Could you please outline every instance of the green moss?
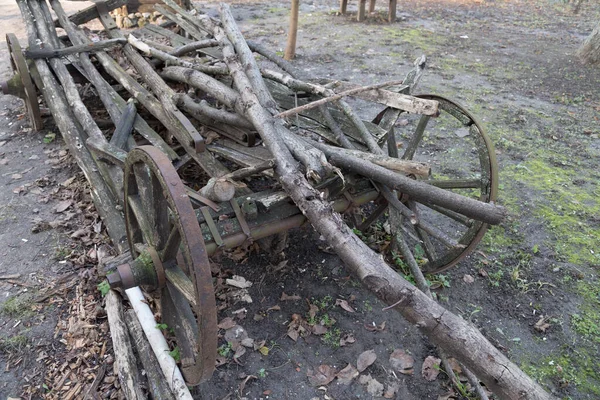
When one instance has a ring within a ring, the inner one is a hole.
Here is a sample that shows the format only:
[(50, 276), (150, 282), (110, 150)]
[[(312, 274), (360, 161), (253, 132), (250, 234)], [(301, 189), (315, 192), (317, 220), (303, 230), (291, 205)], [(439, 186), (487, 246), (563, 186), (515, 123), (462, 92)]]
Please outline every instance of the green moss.
[(34, 312), (32, 308), (33, 302), (33, 297), (31, 293), (27, 293), (11, 297), (4, 302), (0, 306), (0, 315), (5, 315), (11, 318), (24, 318), (32, 316)]
[(571, 315), (571, 324), (574, 330), (586, 339), (596, 343), (600, 343), (600, 287), (597, 282), (592, 283), (585, 281), (580, 281), (577, 285), (577, 294), (582, 297), (583, 302), (579, 308), (579, 312)]
[(23, 334), (25, 332), (21, 332), (20, 334), (10, 337), (0, 337), (0, 352), (9, 353), (22, 350), (29, 342), (28, 337)]
[(600, 264), (600, 257), (597, 247), (600, 242), (600, 229), (585, 221), (592, 221), (600, 215), (600, 204), (598, 200), (599, 194), (587, 189), (581, 182), (585, 182), (585, 170), (580, 169), (578, 165), (572, 165), (571, 160), (561, 160), (559, 155), (552, 155), (552, 163), (545, 160), (546, 154), (537, 155), (518, 165), (508, 168), (504, 173), (513, 179), (538, 192), (538, 197), (533, 212), (536, 217), (540, 218), (554, 235), (554, 249), (559, 258), (575, 264), (588, 263), (594, 265)]
[(566, 349), (562, 349), (558, 352), (550, 355), (540, 360), (523, 362), (521, 368), (529, 375), (544, 385), (550, 385), (553, 381), (556, 386), (561, 387), (576, 386), (580, 394), (596, 395), (600, 395), (600, 377), (598, 373), (596, 358), (585, 349), (581, 349), (581, 351), (570, 351)]
[(387, 36), (395, 39), (399, 39), (403, 42), (411, 45), (411, 47), (419, 49), (426, 52), (432, 52), (436, 47), (444, 45), (447, 41), (443, 36), (428, 30), (415, 28), (411, 29), (395, 27), (385, 27), (383, 30)]

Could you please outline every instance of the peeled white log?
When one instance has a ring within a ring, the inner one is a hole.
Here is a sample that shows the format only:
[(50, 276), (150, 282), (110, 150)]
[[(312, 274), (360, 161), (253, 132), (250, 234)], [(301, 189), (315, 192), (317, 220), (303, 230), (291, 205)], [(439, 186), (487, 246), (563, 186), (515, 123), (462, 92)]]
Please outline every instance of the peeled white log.
[(165, 377), (168, 377), (167, 382), (173, 393), (177, 399), (188, 400), (193, 400), (182, 375), (173, 357), (169, 354), (170, 350), (165, 338), (160, 330), (156, 327), (157, 323), (151, 310), (145, 301), (142, 291), (139, 287), (136, 287), (125, 290), (125, 292), (150, 344)]

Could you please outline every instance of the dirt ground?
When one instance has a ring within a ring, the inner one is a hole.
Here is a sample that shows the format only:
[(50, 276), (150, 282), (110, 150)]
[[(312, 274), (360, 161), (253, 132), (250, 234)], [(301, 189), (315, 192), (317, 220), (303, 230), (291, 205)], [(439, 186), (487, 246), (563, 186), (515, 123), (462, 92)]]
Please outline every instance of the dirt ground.
[[(348, 16), (337, 15), (337, 0), (302, 1), (296, 65), (311, 75), (368, 84), (402, 78), (411, 68), (414, 59), (424, 53), (428, 58), (428, 69), (417, 92), (444, 95), (458, 100), (483, 121), (494, 144), (500, 168), (499, 202), (509, 209), (509, 218), (500, 226), (491, 228), (474, 254), (436, 280), (444, 285), (435, 291), (444, 306), (470, 321), (515, 362), (558, 397), (569, 399), (600, 399), (600, 375), (597, 368), (600, 351), (600, 245), (599, 155), (600, 69), (580, 65), (574, 53), (600, 17), (600, 6), (590, 1), (574, 16), (570, 4), (548, 1), (400, 1), (397, 22), (385, 23), (385, 2), (379, 0), (376, 12), (364, 24), (355, 22), (356, 1), (350, 2)], [(212, 380), (192, 390), (197, 399), (249, 398), (346, 399), (375, 398), (392, 388), (390, 399), (444, 399), (452, 391), (443, 372), (432, 382), (421, 375), (423, 360), (437, 355), (434, 347), (414, 328), (361, 287), (312, 230), (307, 228), (292, 232), (284, 267), (278, 269), (265, 254), (252, 254), (237, 264), (223, 256), (213, 260), (225, 274), (242, 276), (254, 285), (248, 289), (253, 303), (239, 303), (220, 312), (219, 319), (232, 318), (260, 348), (235, 358), (224, 337), (220, 338), (220, 363)], [(10, 397), (54, 398), (52, 380), (45, 379), (56, 363), (70, 362), (75, 351), (63, 322), (71, 314), (73, 299), (85, 291), (91, 304), (100, 301), (92, 272), (96, 260), (90, 250), (101, 246), (103, 235), (97, 231), (77, 170), (62, 152), (61, 138), (50, 140), (47, 133), (59, 133), (46, 118), (47, 131), (32, 132), (18, 99), (2, 95), (0, 105), (0, 229), (0, 276), (20, 275), (16, 278), (0, 279), (0, 400)], [(232, 6), (244, 35), (282, 52), (286, 38), (289, 1), (239, 1)], [(327, 385), (313, 386), (306, 374), (324, 364), (338, 371), (351, 364), (366, 350), (373, 350), (378, 359), (348, 386), (336, 379)], [(295, 318), (314, 318), (328, 327), (327, 333), (293, 340), (288, 336), (288, 324)], [(15, 31), (24, 44), (25, 37), (16, 6), (7, 0), (0, 0), (1, 33)], [(390, 365), (390, 354), (400, 348), (414, 357), (414, 374), (401, 374)], [(14, 315), (5, 307), (33, 292), (35, 298), (57, 284), (63, 291), (40, 302), (26, 302)], [(31, 233), (41, 220), (65, 222), (43, 232)], [(8, 77), (8, 57), (3, 43), (0, 67), (1, 78)], [(83, 241), (70, 238), (79, 223), (90, 228)], [(111, 344), (102, 357), (86, 357), (91, 368), (107, 362)], [(99, 312), (91, 321), (101, 327), (106, 321)], [(344, 310), (337, 300), (346, 300), (355, 312)], [(197, 3), (209, 11), (215, 8), (215, 2)], [(75, 276), (79, 280), (70, 287), (63, 283)], [(298, 298), (284, 300), (282, 293)], [(98, 341), (107, 334), (102, 327)], [(383, 385), (380, 389), (367, 375)], [(57, 213), (70, 200), (69, 208)]]

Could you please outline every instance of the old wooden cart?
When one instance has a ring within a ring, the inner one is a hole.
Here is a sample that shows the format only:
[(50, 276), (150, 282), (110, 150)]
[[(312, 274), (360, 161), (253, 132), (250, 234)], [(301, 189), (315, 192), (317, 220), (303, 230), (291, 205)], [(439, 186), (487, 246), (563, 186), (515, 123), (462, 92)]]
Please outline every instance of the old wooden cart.
[[(28, 30), (29, 48), (25, 53), (11, 34), (7, 38), (16, 77), (2, 87), (24, 98), (34, 127), (41, 127), (36, 86), (69, 147), (91, 184), (94, 201), (119, 252), (130, 252), (130, 260), (122, 263), (107, 278), (113, 288), (140, 286), (160, 292), (163, 322), (174, 327), (181, 352), (181, 368), (188, 383), (194, 385), (212, 376), (217, 348), (217, 315), (209, 258), (215, 252), (255, 242), (274, 254), (285, 247), (286, 232), (309, 221), (326, 237), (345, 262), (352, 264), (343, 246), (355, 239), (346, 222), (359, 234), (373, 228), (383, 235), (396, 236), (402, 258), (418, 262), (425, 273), (437, 273), (452, 267), (474, 250), (489, 225), (501, 222), (505, 211), (494, 204), (498, 192), (497, 168), (492, 144), (476, 117), (452, 99), (432, 94), (411, 94), (425, 65), (421, 58), (404, 80), (366, 87), (340, 81), (309, 79), (261, 45), (243, 39), (225, 5), (219, 21), (199, 12), (186, 12), (171, 0), (155, 8), (172, 22), (161, 25), (149, 24), (124, 36), (108, 13), (123, 4), (123, 0), (108, 0), (67, 18), (58, 0), (49, 1), (59, 20), (53, 21), (46, 1), (18, 0)], [(321, 230), (319, 218), (337, 223), (338, 213), (345, 215), (345, 225)], [(78, 26), (98, 17), (104, 30), (91, 32)], [(387, 302), (401, 304), (397, 296), (379, 291)], [(106, 117), (113, 124), (102, 131), (96, 121)], [(257, 65), (253, 53), (261, 56), (264, 63)], [(60, 26), (67, 34), (59, 37), (55, 28)], [(336, 228), (345, 242), (336, 242)]]

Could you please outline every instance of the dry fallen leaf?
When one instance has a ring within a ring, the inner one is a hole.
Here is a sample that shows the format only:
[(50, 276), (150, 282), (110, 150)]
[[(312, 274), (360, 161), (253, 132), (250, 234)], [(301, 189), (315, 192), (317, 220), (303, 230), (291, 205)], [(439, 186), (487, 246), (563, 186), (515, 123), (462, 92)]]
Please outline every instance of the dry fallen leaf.
[(374, 397), (381, 397), (383, 394), (384, 386), (369, 374), (367, 375), (362, 375), (359, 379), (359, 383), (363, 385), (367, 385), (367, 392)]
[(349, 304), (346, 300), (341, 299), (337, 299), (335, 304), (339, 306), (345, 310), (351, 313), (354, 313), (355, 311)]
[(539, 320), (538, 320), (534, 326), (535, 330), (536, 330), (543, 333), (551, 326), (550, 324), (546, 322), (548, 318), (549, 317), (545, 317), (542, 315)]
[(458, 361), (454, 358), (450, 358), (449, 357), (448, 362), (452, 369), (456, 374), (460, 374), (462, 373), (462, 369)]
[(474, 283), (474, 279), (471, 275), (465, 274), (463, 277), (463, 281), (468, 284)]
[(316, 324), (311, 327), (311, 330), (313, 334), (318, 336), (323, 335), (328, 331), (328, 328), (325, 326), (320, 324)]
[(432, 356), (428, 356), (424, 361), (422, 367), (422, 375), (427, 381), (432, 381), (436, 379), (440, 371), (440, 364), (441, 360), (438, 358)]
[(258, 350), (263, 356), (267, 356), (269, 353), (269, 348), (265, 346), (263, 346), (258, 349)]
[(456, 399), (456, 394), (453, 392), (455, 391), (450, 391), (446, 393), (438, 396), (437, 400), (452, 400)]
[(400, 387), (400, 382), (397, 381), (393, 381), (393, 382), (389, 384), (384, 394), (383, 395), (384, 398), (389, 399), (393, 399), (396, 397), (396, 393), (399, 391)]
[(348, 364), (344, 369), (337, 373), (338, 382), (341, 384), (345, 385), (349, 385), (352, 381), (354, 379), (359, 376), (359, 372), (357, 370), (352, 364)]
[(377, 358), (377, 356), (374, 351), (375, 350), (367, 350), (360, 354), (357, 361), (357, 368), (359, 372), (362, 372), (367, 368), (374, 363)]
[(280, 300), (283, 301), (294, 301), (301, 300), (301, 297), (297, 295), (288, 295), (284, 292), (283, 291)]
[(243, 277), (241, 276), (235, 275), (230, 279), (226, 279), (226, 284), (232, 286), (236, 287), (240, 289), (244, 289), (248, 288), (252, 286), (252, 282), (248, 281)]
[(231, 328), (232, 328), (237, 325), (235, 321), (230, 317), (226, 317), (216, 326), (221, 329), (227, 330)]
[(309, 383), (313, 386), (317, 386), (326, 385), (330, 383), (336, 376), (336, 372), (334, 368), (328, 365), (321, 365), (314, 371), (311, 369), (308, 370), (307, 375)]
[(386, 320), (379, 325), (376, 325), (374, 321), (370, 324), (365, 324), (364, 326), (367, 330), (372, 332), (375, 331), (382, 331), (384, 330), (386, 325)]
[(395, 349), (390, 356), (389, 361), (392, 368), (401, 373), (407, 375), (413, 375), (414, 358), (401, 349)]
[(356, 340), (353, 335), (349, 333), (350, 334), (345, 334), (340, 340), (340, 347), (347, 346), (345, 345), (349, 344), (355, 343)]
[(59, 202), (57, 206), (55, 208), (56, 213), (61, 213), (67, 210), (73, 203), (73, 201), (71, 200), (66, 200)]

